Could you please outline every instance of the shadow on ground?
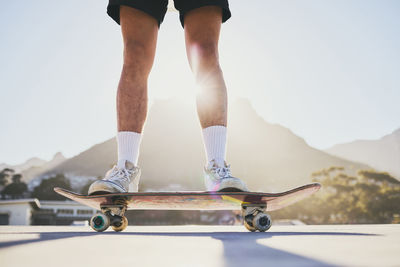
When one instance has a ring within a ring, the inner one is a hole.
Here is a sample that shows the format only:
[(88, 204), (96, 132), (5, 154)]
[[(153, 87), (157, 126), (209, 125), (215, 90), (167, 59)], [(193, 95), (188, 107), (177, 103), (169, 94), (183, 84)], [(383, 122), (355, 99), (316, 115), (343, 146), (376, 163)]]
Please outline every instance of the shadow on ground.
[[(155, 237), (159, 236), (184, 237), (210, 237), (222, 242), (224, 250), (224, 258), (226, 266), (259, 266), (261, 262), (267, 264), (271, 262), (279, 266), (291, 265), (295, 262), (297, 266), (333, 266), (333, 265), (313, 259), (269, 247), (258, 243), (257, 240), (279, 236), (375, 236), (375, 234), (354, 233), (342, 232), (267, 232), (263, 233), (237, 232), (202, 232), (198, 233), (186, 232), (170, 232), (166, 233), (162, 232), (105, 232), (101, 233), (95, 232), (24, 232), (21, 234), (39, 234), (39, 238), (34, 239), (0, 242), (0, 249), (15, 246), (33, 243), (62, 239), (78, 237), (91, 237), (100, 235), (109, 236), (150, 236)], [(14, 235), (17, 233), (2, 233), (2, 235), (12, 234)]]

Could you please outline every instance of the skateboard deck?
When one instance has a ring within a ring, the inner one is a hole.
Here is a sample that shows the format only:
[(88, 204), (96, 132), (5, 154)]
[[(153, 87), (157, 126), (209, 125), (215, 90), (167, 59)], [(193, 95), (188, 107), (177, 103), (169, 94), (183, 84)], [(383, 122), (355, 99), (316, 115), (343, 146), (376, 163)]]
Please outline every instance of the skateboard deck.
[(245, 192), (209, 192), (205, 191), (187, 192), (154, 192), (132, 193), (117, 193), (97, 195), (82, 195), (57, 187), (54, 190), (59, 194), (87, 206), (100, 210), (102, 206), (113, 205), (117, 199), (126, 203), (128, 209), (147, 210), (145, 209), (160, 210), (240, 210), (243, 204), (258, 204), (266, 205), (266, 211), (271, 211), (283, 208), (301, 200), (319, 190), (320, 183), (309, 184), (287, 191), (279, 193)]
[[(269, 216), (266, 212), (280, 209), (302, 200), (320, 189), (321, 185), (318, 183), (312, 183), (283, 192), (277, 193), (249, 192), (209, 192), (205, 191), (193, 192), (149, 192), (127, 193), (116, 193), (96, 195), (82, 195), (58, 187), (54, 188), (55, 192), (79, 203), (100, 210), (104, 214), (98, 214), (91, 218), (91, 225), (94, 230), (99, 231), (105, 231), (95, 227), (95, 217), (104, 216), (97, 220), (104, 221), (106, 228), (111, 224), (115, 231), (120, 231), (126, 227), (127, 221), (124, 214), (127, 209), (146, 210), (146, 209), (157, 210), (241, 210), (246, 228), (252, 231), (258, 230), (265, 231), (271, 226), (271, 220)], [(258, 220), (262, 224), (267, 224), (264, 228), (257, 224)], [(122, 223), (125, 227), (118, 227)]]

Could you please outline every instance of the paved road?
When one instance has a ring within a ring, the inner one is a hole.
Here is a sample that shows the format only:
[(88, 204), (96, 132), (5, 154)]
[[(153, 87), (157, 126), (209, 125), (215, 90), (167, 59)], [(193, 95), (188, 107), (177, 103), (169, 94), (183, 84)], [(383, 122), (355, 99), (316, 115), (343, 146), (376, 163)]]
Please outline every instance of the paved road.
[(124, 266), (236, 266), (240, 267), (263, 266), (400, 266), (400, 225), (334, 225), (312, 226), (274, 226), (266, 233), (249, 233), (241, 226), (130, 226), (122, 233), (112, 232), (96, 233), (86, 227), (70, 226), (0, 226), (0, 267), (34, 266), (50, 267), (93, 266), (97, 267)]

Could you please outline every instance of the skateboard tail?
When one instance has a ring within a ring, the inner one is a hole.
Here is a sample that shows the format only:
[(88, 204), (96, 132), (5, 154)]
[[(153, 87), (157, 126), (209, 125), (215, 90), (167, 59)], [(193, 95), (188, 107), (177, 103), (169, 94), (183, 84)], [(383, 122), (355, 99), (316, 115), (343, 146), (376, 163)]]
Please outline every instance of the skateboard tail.
[(91, 202), (86, 201), (84, 198), (76, 197), (78, 196), (82, 196), (84, 195), (79, 195), (75, 193), (69, 191), (55, 186), (54, 191), (57, 193), (67, 198), (77, 202), (83, 205), (88, 206), (95, 209), (100, 210), (99, 206), (97, 203)]

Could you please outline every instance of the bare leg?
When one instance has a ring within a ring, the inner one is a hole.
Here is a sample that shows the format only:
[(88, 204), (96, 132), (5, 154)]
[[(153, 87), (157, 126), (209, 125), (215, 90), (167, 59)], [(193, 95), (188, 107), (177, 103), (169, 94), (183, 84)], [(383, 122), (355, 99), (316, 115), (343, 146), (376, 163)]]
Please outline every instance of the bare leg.
[(121, 6), (120, 11), (120, 19), (124, 45), (124, 59), (122, 72), (118, 88), (117, 101), (118, 131), (127, 131), (141, 133), (143, 128), (147, 113), (147, 80), (154, 60), (158, 29), (158, 24), (155, 18), (141, 11), (125, 6)]
[[(120, 22), (124, 45), (124, 59), (122, 72), (118, 88), (117, 97), (117, 108), (118, 130), (117, 140), (118, 146), (118, 165), (114, 167), (108, 172), (103, 180), (97, 180), (89, 186), (88, 194), (95, 194), (101, 192), (115, 193), (132, 191), (137, 193), (140, 176), (140, 169), (136, 166), (139, 149), (141, 133), (147, 114), (147, 81), (154, 59), (158, 29), (158, 23), (156, 19), (139, 10), (121, 5), (120, 10)], [(115, 170), (126, 169), (123, 172)]]
[(222, 71), (219, 64), (218, 47), (219, 36), (222, 20), (222, 12), (220, 7), (214, 6), (206, 6), (188, 12), (185, 16), (184, 23), (186, 47), (187, 54), (190, 65), (200, 91), (197, 97), (197, 110), (202, 128), (218, 125), (226, 126), (227, 122), (227, 93)]
[(245, 183), (238, 178), (232, 177), (229, 166), (225, 162), (227, 113), (227, 91), (222, 72), (219, 64), (218, 49), (218, 44), (219, 36), (222, 20), (222, 11), (220, 7), (214, 6), (208, 6), (196, 9), (187, 13), (184, 20), (186, 48), (189, 62), (196, 79), (200, 91), (197, 97), (197, 108), (198, 114), (203, 131), (203, 137), (208, 163), (204, 169), (206, 190), (211, 191), (248, 191)]

